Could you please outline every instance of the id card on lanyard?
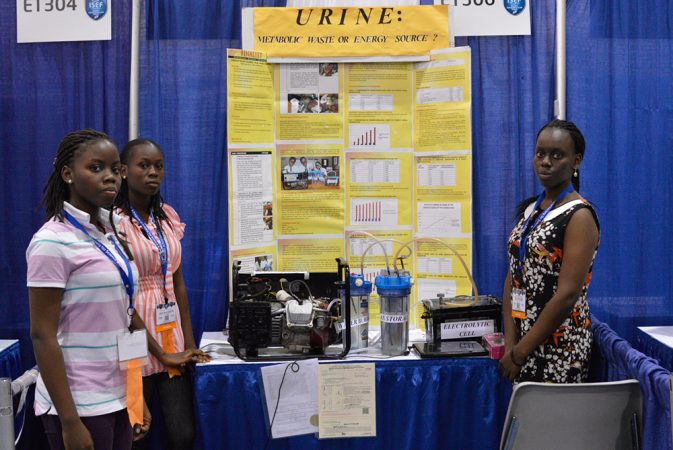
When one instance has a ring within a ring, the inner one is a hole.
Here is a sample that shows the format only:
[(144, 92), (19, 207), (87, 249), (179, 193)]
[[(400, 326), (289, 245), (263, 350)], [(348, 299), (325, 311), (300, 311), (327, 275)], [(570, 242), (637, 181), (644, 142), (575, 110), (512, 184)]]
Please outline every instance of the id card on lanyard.
[(155, 312), (156, 328), (158, 332), (163, 334), (177, 327), (177, 323), (176, 302), (168, 302), (166, 287), (166, 282), (168, 259), (168, 247), (163, 235), (160, 231), (158, 222), (152, 212), (150, 212), (150, 220), (153, 222), (158, 235), (156, 237), (131, 205), (130, 210), (133, 216), (138, 222), (147, 236), (152, 242), (157, 249), (159, 253), (163, 278), (163, 283), (164, 303), (156, 306)]
[[(109, 236), (108, 240), (113, 244), (115, 250), (126, 266), (126, 271), (122, 267), (113, 253), (101, 242), (95, 238), (68, 212), (64, 211), (65, 218), (74, 226), (81, 231), (93, 242), (94, 246), (106, 256), (117, 268), (129, 299), (129, 304), (127, 313), (131, 318), (135, 312), (133, 304), (134, 288), (133, 273), (131, 265), (129, 260), (117, 244), (116, 240)], [(119, 361), (123, 363), (136, 358), (144, 359), (147, 355), (147, 339), (145, 330), (137, 330), (132, 332), (126, 332), (117, 337), (118, 353)]]
[(511, 297), (511, 313), (513, 318), (522, 319), (526, 319), (526, 293), (524, 289), (516, 288), (512, 288)]
[(157, 331), (161, 332), (169, 330), (177, 327), (177, 315), (176, 310), (177, 306), (175, 302), (170, 302), (163, 304), (158, 304), (156, 308), (156, 315), (155, 319), (156, 327)]
[(526, 319), (526, 302), (527, 298), (524, 281), (523, 270), (523, 266), (525, 258), (526, 244), (530, 235), (565, 196), (573, 192), (573, 187), (571, 183), (565, 190), (561, 192), (553, 202), (543, 211), (536, 217), (535, 221), (531, 224), (531, 219), (534, 215), (534, 211), (538, 209), (545, 196), (545, 191), (538, 196), (531, 213), (522, 225), (521, 235), (519, 241), (519, 256), (513, 277), (520, 279), (521, 287), (513, 287), (511, 291), (511, 313), (513, 318), (522, 319)]
[(163, 282), (165, 303), (169, 303), (166, 297), (166, 282), (168, 259), (168, 247), (163, 235), (160, 231), (159, 225), (155, 217), (151, 211), (150, 214), (150, 218), (154, 224), (157, 233), (156, 237), (142, 219), (138, 213), (130, 204), (130, 212), (142, 228), (147, 236), (158, 250), (163, 278)]
[(130, 262), (126, 256), (121, 250), (114, 239), (110, 236), (108, 239), (113, 245), (116, 251), (126, 266), (126, 271), (122, 268), (114, 254), (102, 243), (91, 235), (71, 214), (64, 210), (64, 217), (74, 226), (85, 234), (92, 241), (96, 248), (104, 254), (115, 266), (117, 268), (129, 299), (129, 306), (127, 312), (131, 317), (134, 312), (133, 299), (135, 286), (133, 280), (133, 274)]

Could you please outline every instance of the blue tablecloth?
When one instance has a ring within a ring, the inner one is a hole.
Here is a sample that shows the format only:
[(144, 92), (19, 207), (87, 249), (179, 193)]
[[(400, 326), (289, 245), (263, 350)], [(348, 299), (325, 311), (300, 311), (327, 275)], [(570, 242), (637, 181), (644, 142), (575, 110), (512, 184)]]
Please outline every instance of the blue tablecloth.
[[(312, 435), (272, 440), (269, 444), (268, 449), (406, 449), (410, 448), (429, 449), (494, 449), (498, 447), (511, 391), (511, 384), (498, 374), (497, 361), (484, 358), (460, 359), (402, 360), (376, 361), (377, 437), (321, 440)], [(197, 366), (194, 382), (197, 422), (200, 428), (198, 439), (199, 448), (210, 450), (223, 449), (263, 449), (267, 440), (267, 423), (264, 416), (263, 397), (260, 388), (260, 364), (231, 364)]]
[[(11, 344), (0, 351), (0, 378), (5, 377), (11, 378), (13, 379), (21, 375), (22, 371), (20, 351), (19, 342), (17, 341), (10, 343), (7, 341), (0, 340), (0, 343), (6, 343)], [(1, 344), (0, 347), (4, 347)]]
[(671, 414), (670, 391), (671, 375), (669, 371), (659, 365), (656, 360), (631, 347), (629, 343), (620, 337), (606, 324), (592, 316), (594, 336), (594, 345), (592, 359), (592, 381), (615, 381), (633, 378), (639, 381), (643, 395), (644, 411), (642, 449), (650, 450), (673, 449), (673, 443), (671, 425)]
[[(669, 347), (660, 341), (654, 338), (642, 330), (638, 329), (635, 337), (634, 348), (651, 357), (659, 361), (659, 364), (664, 368), (670, 371), (673, 371), (673, 349)], [(672, 327), (665, 327), (671, 329)]]

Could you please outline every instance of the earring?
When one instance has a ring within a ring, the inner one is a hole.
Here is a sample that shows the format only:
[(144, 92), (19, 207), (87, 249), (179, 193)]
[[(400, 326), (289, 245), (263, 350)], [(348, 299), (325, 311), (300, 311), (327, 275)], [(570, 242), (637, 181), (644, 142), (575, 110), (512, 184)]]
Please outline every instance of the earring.
[(72, 179), (71, 179), (67, 181), (68, 184), (72, 184), (73, 183)]
[(578, 176), (578, 172), (576, 168), (574, 171), (573, 177), (574, 175), (574, 178), (577, 178)]
[(124, 179), (128, 178), (126, 176), (122, 176), (122, 179), (126, 180)]

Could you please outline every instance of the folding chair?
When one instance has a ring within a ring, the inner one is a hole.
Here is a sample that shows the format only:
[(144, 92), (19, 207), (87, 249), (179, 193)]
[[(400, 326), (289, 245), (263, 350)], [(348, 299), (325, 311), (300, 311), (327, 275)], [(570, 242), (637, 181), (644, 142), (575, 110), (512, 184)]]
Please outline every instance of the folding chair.
[(612, 382), (577, 384), (554, 384), (525, 382), (514, 386), (500, 443), (500, 450), (540, 450), (571, 449), (575, 450), (626, 449), (640, 449), (642, 406), (642, 394), (637, 379)]

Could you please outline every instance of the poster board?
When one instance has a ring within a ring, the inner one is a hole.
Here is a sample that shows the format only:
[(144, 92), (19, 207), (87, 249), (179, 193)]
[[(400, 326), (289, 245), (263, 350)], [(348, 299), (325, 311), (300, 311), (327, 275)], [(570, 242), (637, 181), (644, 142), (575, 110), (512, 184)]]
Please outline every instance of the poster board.
[[(422, 62), (342, 63), (327, 59), (314, 63), (270, 64), (264, 53), (245, 50), (228, 50), (228, 142), (230, 261), (240, 260), (245, 268), (259, 270), (335, 272), (335, 258), (346, 256), (353, 271), (372, 281), (386, 267), (383, 249), (373, 245), (361, 265), (362, 252), (374, 241), (369, 236), (352, 234), (362, 230), (382, 239), (392, 267), (394, 254), (410, 239), (434, 238), (453, 246), (472, 269), (472, 228), (471, 55), (469, 47), (435, 49)], [(441, 292), (448, 296), (471, 293), (471, 286), (456, 256), (435, 241), (414, 245), (413, 257), (403, 263), (415, 279), (411, 305), (416, 314), (412, 324), (420, 325), (420, 308), (414, 308), (417, 299), (432, 297)], [(378, 306), (372, 303), (370, 313), (372, 324), (378, 323)]]

